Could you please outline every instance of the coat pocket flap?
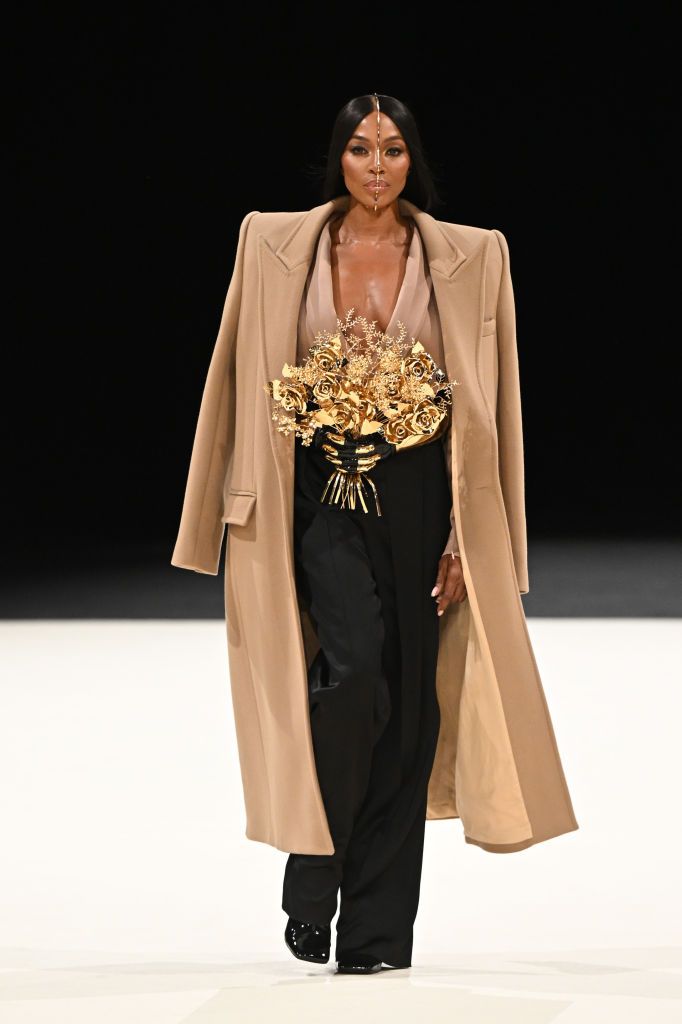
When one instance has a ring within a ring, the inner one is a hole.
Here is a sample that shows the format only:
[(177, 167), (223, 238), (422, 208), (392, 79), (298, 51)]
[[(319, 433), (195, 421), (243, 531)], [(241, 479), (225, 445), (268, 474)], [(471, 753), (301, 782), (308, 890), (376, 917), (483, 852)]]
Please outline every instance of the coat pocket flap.
[(491, 318), (483, 321), (481, 336), (493, 335), (496, 331), (496, 318)]
[(238, 525), (246, 525), (256, 500), (256, 494), (252, 492), (241, 492), (229, 491), (224, 502), (224, 513), (221, 518), (222, 522), (231, 523)]

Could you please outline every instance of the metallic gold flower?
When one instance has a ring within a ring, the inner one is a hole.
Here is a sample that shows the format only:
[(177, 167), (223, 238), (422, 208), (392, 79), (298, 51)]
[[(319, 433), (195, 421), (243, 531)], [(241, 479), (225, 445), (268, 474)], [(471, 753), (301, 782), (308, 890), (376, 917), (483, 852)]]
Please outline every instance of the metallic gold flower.
[(369, 390), (372, 395), (377, 397), (384, 403), (394, 403), (398, 401), (405, 388), (405, 379), (403, 374), (390, 373), (384, 377), (380, 376), (370, 384)]
[(398, 445), (409, 437), (414, 436), (415, 432), (413, 428), (410, 414), (395, 416), (384, 425), (384, 435), (387, 441), (393, 444)]
[(326, 371), (316, 382), (311, 389), (314, 397), (318, 402), (333, 401), (341, 396), (342, 387), (338, 377)]
[(434, 403), (431, 399), (424, 399), (415, 408), (410, 415), (410, 420), (416, 433), (432, 433), (442, 418), (442, 412)]
[(435, 367), (435, 363), (431, 356), (425, 351), (420, 343), (416, 343), (413, 347), (411, 354), (407, 356), (403, 359), (401, 368), (402, 372), (418, 379), (426, 378), (431, 376)]
[(325, 342), (320, 343), (311, 347), (309, 351), (310, 358), (316, 368), (323, 372), (328, 372), (336, 368), (338, 364), (343, 358), (343, 350), (339, 335), (337, 335)]
[(363, 421), (374, 419), (377, 413), (377, 409), (375, 403), (368, 397), (360, 397), (358, 396), (355, 402), (357, 408), (360, 416)]
[(358, 431), (360, 423), (360, 414), (358, 408), (351, 402), (342, 400), (335, 403), (330, 407), (325, 410), (329, 415), (334, 425), (341, 431), (349, 430), (354, 432)]
[(297, 383), (290, 383), (279, 380), (275, 380), (269, 383), (269, 392), (277, 403), (279, 403), (285, 411), (300, 414), (304, 413), (306, 409), (308, 398), (308, 392), (305, 385)]

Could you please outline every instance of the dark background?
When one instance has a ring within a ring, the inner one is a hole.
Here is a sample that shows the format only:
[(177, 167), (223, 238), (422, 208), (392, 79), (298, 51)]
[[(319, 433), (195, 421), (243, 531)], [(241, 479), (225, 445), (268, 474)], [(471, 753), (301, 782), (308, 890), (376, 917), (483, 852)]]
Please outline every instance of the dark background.
[(101, 613), (107, 606), (94, 587), (101, 574), (123, 568), (142, 586), (145, 570), (163, 571), (166, 593), (150, 606), (127, 597), (131, 614), (190, 613), (201, 586), (215, 604), (221, 582), (170, 567), (203, 385), (233, 265), (239, 223), (249, 210), (305, 210), (321, 202), (308, 171), (323, 159), (336, 112), (350, 97), (375, 90), (397, 96), (412, 108), (447, 201), (438, 219), (500, 229), (508, 239), (515, 292), (524, 417), (527, 512), (533, 582), (533, 552), (581, 545), (588, 561), (609, 544), (622, 545), (611, 559), (628, 591), (643, 585), (626, 570), (638, 543), (664, 542), (674, 552), (679, 530), (676, 339), (674, 258), (680, 245), (672, 223), (675, 27), (672, 4), (649, 5), (637, 14), (614, 5), (594, 11), (540, 7), (528, 14), (454, 4), (444, 8), (260, 8), (236, 21), (219, 7), (154, 5), (133, 9), (33, 7), (15, 27), (10, 161), (14, 183), (6, 194), (12, 273), (5, 439), (5, 611), (58, 614), (84, 594), (78, 614)]

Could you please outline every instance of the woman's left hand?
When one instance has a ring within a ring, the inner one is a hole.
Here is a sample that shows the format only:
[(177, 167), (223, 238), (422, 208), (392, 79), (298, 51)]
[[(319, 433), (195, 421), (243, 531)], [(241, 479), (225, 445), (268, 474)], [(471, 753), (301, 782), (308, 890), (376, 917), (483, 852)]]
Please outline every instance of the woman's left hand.
[(452, 601), (461, 602), (467, 597), (467, 592), (462, 569), (461, 559), (457, 556), (453, 557), (449, 552), (440, 557), (436, 584), (432, 592), (431, 596), (437, 597), (438, 613), (440, 617)]

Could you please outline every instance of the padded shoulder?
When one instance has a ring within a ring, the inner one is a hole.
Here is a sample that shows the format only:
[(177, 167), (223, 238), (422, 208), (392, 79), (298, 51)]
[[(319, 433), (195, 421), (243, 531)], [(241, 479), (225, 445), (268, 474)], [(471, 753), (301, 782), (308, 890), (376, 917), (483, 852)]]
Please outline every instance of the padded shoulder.
[(442, 231), (467, 255), (479, 248), (489, 237), (492, 233), (490, 229), (475, 226), (437, 220), (437, 222)]
[(281, 212), (256, 212), (251, 224), (251, 233), (265, 236), (271, 243), (275, 245), (284, 240), (296, 225), (303, 220), (309, 211)]

